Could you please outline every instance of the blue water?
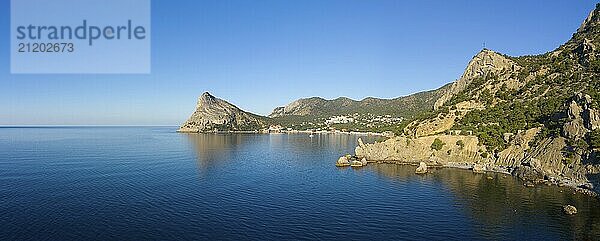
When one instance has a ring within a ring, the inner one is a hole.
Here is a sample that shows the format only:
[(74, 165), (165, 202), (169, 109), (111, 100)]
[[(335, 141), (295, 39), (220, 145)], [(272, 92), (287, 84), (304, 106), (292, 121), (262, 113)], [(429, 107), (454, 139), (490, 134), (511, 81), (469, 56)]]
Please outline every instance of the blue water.
[[(598, 200), (557, 187), (526, 188), (515, 178), (492, 174), (474, 174), (468, 171), (453, 169), (438, 169), (424, 176), (414, 175), (415, 167), (378, 164), (359, 169), (337, 168), (333, 165), (340, 155), (353, 152), (357, 137), (346, 135), (320, 135), (310, 138), (306, 135), (202, 134), (178, 134), (175, 127), (53, 127), (49, 128), (0, 128), (0, 240), (176, 240), (221, 239), (284, 240), (293, 239), (328, 240), (537, 240), (600, 239), (600, 204)], [(580, 212), (574, 216), (567, 216), (561, 213), (561, 205), (574, 204)]]

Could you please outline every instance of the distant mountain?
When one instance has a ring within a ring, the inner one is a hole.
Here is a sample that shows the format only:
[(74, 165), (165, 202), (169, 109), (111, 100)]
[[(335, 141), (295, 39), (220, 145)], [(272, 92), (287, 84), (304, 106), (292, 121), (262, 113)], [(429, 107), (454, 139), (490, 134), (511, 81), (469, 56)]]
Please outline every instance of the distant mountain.
[(269, 117), (273, 118), (293, 116), (319, 118), (341, 115), (351, 115), (356, 113), (363, 114), (369, 113), (373, 115), (390, 115), (399, 117), (410, 118), (424, 111), (429, 111), (433, 109), (435, 103), (447, 87), (443, 87), (437, 90), (427, 91), (392, 99), (383, 99), (371, 97), (358, 101), (343, 97), (331, 100), (327, 100), (319, 97), (315, 97), (297, 100), (284, 107), (279, 107), (273, 110)]
[(268, 118), (243, 111), (234, 105), (228, 102), (215, 97), (206, 91), (198, 99), (196, 109), (189, 119), (179, 128), (178, 132), (194, 132), (223, 131), (234, 131), (259, 130), (267, 127)]
[(268, 128), (269, 125), (281, 125), (286, 128), (291, 128), (299, 130), (323, 128), (328, 127), (323, 123), (330, 117), (347, 115), (357, 118), (356, 114), (365, 118), (372, 118), (379, 116), (399, 117), (399, 121), (383, 124), (365, 126), (350, 125), (351, 130), (370, 131), (401, 130), (400, 124), (401, 120), (410, 120), (425, 113), (433, 111), (434, 105), (449, 86), (448, 85), (436, 90), (421, 92), (407, 96), (390, 99), (383, 99), (371, 97), (358, 101), (343, 97), (332, 100), (327, 100), (319, 97), (315, 97), (297, 100), (286, 106), (277, 108), (267, 117), (257, 115), (243, 111), (237, 107), (208, 93), (204, 93), (199, 99), (195, 112), (180, 128), (179, 132), (211, 132), (216, 130), (223, 131), (253, 131)]

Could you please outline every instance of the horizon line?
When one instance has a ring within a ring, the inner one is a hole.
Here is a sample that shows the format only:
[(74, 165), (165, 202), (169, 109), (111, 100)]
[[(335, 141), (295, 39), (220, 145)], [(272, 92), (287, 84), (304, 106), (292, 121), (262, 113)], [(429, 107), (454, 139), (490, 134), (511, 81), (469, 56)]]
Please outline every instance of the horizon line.
[(29, 125), (15, 124), (13, 125), (0, 125), (0, 128), (7, 127), (178, 127), (178, 125), (122, 125), (118, 124), (100, 125), (77, 124), (69, 125), (49, 125), (43, 124), (37, 125)]

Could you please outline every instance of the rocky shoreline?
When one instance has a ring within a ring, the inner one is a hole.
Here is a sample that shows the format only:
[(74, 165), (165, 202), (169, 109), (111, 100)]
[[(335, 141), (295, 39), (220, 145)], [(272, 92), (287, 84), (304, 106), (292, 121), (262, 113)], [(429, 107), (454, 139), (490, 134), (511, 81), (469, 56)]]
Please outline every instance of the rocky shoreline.
[[(590, 182), (582, 184), (574, 181), (568, 178), (560, 179), (543, 177), (539, 176), (535, 171), (509, 167), (493, 166), (483, 166), (478, 164), (460, 163), (451, 162), (444, 164), (442, 164), (428, 160), (417, 161), (383, 160), (368, 160), (354, 156), (346, 157), (347, 155), (339, 158), (347, 158), (347, 163), (364, 162), (371, 164), (382, 164), (405, 165), (414, 166), (418, 168), (415, 171), (416, 174), (425, 174), (429, 169), (450, 168), (470, 170), (475, 174), (496, 173), (513, 176), (523, 181), (523, 185), (527, 187), (534, 187), (537, 185), (542, 185), (564, 187), (572, 188), (574, 192), (578, 192), (584, 194), (600, 199), (600, 193), (593, 190), (593, 184)], [(368, 164), (363, 164), (359, 166), (354, 166), (350, 164), (343, 164), (339, 159), (335, 166), (339, 167), (348, 167), (346, 166), (359, 167), (365, 166)], [(425, 171), (422, 171), (425, 164)]]
[(209, 134), (304, 134), (311, 135), (311, 134), (315, 135), (322, 134), (341, 134), (348, 135), (365, 136), (369, 136), (390, 137), (387, 135), (382, 133), (372, 132), (353, 132), (331, 131), (313, 131), (293, 130), (289, 130), (291, 131), (286, 130), (275, 132), (270, 132), (267, 130), (238, 131), (231, 130), (229, 131), (220, 131), (216, 130), (210, 131), (199, 131), (196, 129), (184, 129), (180, 128), (175, 132), (181, 133), (185, 133), (192, 134), (196, 133)]

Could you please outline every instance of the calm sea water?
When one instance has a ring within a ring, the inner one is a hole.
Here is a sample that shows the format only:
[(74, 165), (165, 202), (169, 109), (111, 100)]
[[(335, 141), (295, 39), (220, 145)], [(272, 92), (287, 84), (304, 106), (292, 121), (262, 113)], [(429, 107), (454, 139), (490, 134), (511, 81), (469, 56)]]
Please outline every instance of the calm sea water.
[[(333, 164), (341, 154), (352, 152), (357, 137), (345, 135), (323, 135), (310, 138), (306, 135), (177, 134), (174, 127), (54, 127), (50, 128), (0, 128), (0, 240), (155, 240), (240, 239), (383, 240), (545, 240), (600, 239), (600, 204), (598, 200), (557, 187), (526, 188), (515, 178), (491, 174), (495, 179), (490, 180), (484, 175), (456, 169), (438, 169), (427, 175), (414, 175), (415, 166), (373, 165), (361, 169), (337, 168)], [(561, 205), (574, 204), (580, 212), (574, 216), (567, 216), (561, 213)]]

